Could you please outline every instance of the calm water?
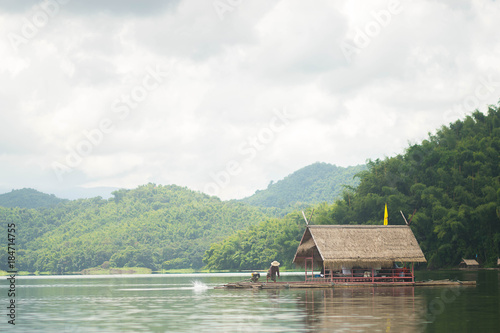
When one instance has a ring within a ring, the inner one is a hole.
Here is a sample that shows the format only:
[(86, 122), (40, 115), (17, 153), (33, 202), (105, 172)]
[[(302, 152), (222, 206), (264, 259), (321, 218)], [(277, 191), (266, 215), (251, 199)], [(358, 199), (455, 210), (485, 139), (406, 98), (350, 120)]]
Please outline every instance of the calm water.
[[(0, 284), (2, 311), (0, 330), (8, 332), (366, 332), (500, 332), (500, 312), (499, 271), (464, 272), (451, 271), (447, 272), (418, 272), (418, 280), (447, 278), (478, 281), (477, 287), (452, 287), (338, 288), (318, 290), (219, 290), (212, 287), (228, 282), (240, 281), (247, 278), (248, 274), (207, 274), (92, 277), (86, 276), (18, 277), (17, 284), (18, 293), (16, 299), (17, 308), (15, 329), (7, 323), (6, 311), (7, 287), (5, 283)], [(284, 276), (281, 280), (301, 280), (302, 276)]]

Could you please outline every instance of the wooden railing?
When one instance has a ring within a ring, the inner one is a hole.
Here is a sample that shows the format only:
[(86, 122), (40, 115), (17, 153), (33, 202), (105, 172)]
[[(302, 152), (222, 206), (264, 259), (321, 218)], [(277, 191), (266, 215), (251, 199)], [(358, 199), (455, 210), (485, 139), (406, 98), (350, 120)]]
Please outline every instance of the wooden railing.
[(393, 269), (382, 269), (378, 270), (370, 269), (352, 269), (341, 271), (336, 271), (326, 270), (324, 275), (313, 274), (309, 271), (305, 278), (305, 282), (321, 282), (344, 283), (413, 283), (414, 279), (413, 270), (409, 268), (395, 268)]

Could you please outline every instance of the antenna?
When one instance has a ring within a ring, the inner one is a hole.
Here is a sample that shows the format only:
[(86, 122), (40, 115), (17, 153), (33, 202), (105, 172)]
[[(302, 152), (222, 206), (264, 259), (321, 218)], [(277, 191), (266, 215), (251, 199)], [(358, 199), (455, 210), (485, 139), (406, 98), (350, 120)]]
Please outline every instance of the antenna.
[(405, 221), (406, 225), (410, 225), (409, 224), (401, 210), (400, 211), (400, 212), (402, 216)]
[(408, 224), (409, 226), (411, 224), (412, 220), (412, 219), (414, 216), (417, 210), (418, 209), (415, 209), (412, 215)]
[(310, 216), (309, 220), (307, 219), (305, 214), (303, 210), (302, 213), (302, 214), (306, 223), (307, 226), (310, 222), (311, 222), (314, 211), (314, 209), (313, 209)]
[(306, 223), (307, 226), (309, 223), (303, 210), (302, 213), (302, 214)]
[(415, 209), (411, 217), (409, 223), (406, 219), (404, 215), (400, 209), (401, 216), (402, 215), (404, 220), (405, 220), (406, 225), (410, 226), (409, 225), (411, 224), (412, 220), (412, 219), (414, 216), (417, 210), (418, 209)]

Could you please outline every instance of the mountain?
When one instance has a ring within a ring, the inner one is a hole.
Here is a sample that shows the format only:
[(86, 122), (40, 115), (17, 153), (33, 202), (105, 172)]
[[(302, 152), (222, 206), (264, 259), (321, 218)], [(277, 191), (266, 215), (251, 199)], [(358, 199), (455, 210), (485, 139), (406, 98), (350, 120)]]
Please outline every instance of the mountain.
[[(498, 106), (490, 106), (487, 115), (477, 111), (463, 119), (442, 127), (419, 144), (410, 145), (402, 154), (382, 160), (369, 161), (367, 169), (359, 174), (360, 180), (358, 187), (348, 189), (332, 204), (323, 203), (314, 207), (313, 224), (383, 224), (384, 206), (388, 206), (389, 224), (406, 224), (400, 212), (404, 213), (407, 220), (416, 212), (411, 220), (411, 227), (426, 257), (428, 268), (456, 267), (462, 258), (475, 258), (485, 266), (496, 267), (500, 251), (500, 110)], [(272, 219), (238, 232), (222, 241), (211, 245), (203, 258), (207, 267), (215, 269), (233, 269), (241, 267), (242, 262), (248, 267), (266, 267), (271, 258), (289, 267), (305, 225), (296, 211), (281, 219)], [(266, 248), (265, 256), (259, 254)]]
[(240, 200), (243, 202), (254, 206), (273, 207), (290, 210), (324, 202), (332, 203), (335, 199), (339, 198), (342, 192), (345, 187), (356, 187), (360, 181), (354, 176), (366, 169), (366, 165), (361, 165), (346, 167), (340, 167), (330, 164), (318, 162), (300, 169), (281, 180), (275, 183), (271, 182), (266, 190), (258, 191), (251, 196)]
[[(248, 198), (248, 202), (234, 200), (226, 201), (174, 185), (167, 186), (148, 184), (132, 190), (119, 189), (113, 192), (109, 199), (98, 197), (68, 201), (30, 189), (17, 190), (3, 196), (17, 202), (8, 208), (0, 208), (0, 219), (16, 225), (16, 230), (20, 230), (16, 242), (20, 255), (17, 263), (20, 270), (59, 273), (73, 272), (102, 265), (114, 267), (139, 266), (153, 269), (190, 268), (200, 268), (204, 265), (202, 259), (210, 245), (251, 226), (256, 225), (282, 213), (280, 206), (290, 210), (295, 206), (330, 200), (333, 192), (341, 190), (341, 183), (355, 185), (354, 174), (365, 169), (361, 166), (342, 168), (323, 163), (318, 163), (304, 168)], [(34, 205), (34, 197), (51, 198), (50, 203)], [(6, 269), (6, 254), (0, 254), (0, 269)], [(5, 245), (5, 239), (0, 239), (0, 246)], [(263, 248), (263, 254), (268, 252)]]
[[(221, 240), (239, 230), (268, 219), (260, 209), (236, 202), (224, 202), (217, 198), (174, 185), (165, 186), (152, 184), (148, 184), (132, 190), (119, 190), (113, 192), (113, 197), (107, 200), (98, 197), (90, 199), (81, 199), (62, 203), (52, 208), (41, 209), (9, 208), (0, 208), (0, 220), (15, 224), (17, 260), (18, 269), (25, 271), (46, 271), (56, 273), (75, 272), (107, 263), (113, 267), (146, 267), (154, 270), (174, 268), (199, 268), (203, 267), (202, 256), (212, 243)], [(0, 254), (0, 269), (6, 270), (7, 252)], [(0, 247), (6, 246), (7, 236), (0, 239)]]
[(30, 188), (24, 188), (17, 190), (12, 190), (11, 192), (2, 194), (0, 196), (0, 206), (7, 207), (34, 208), (47, 207), (51, 207), (68, 200), (58, 198), (52, 194), (46, 194)]
[[(61, 202), (55, 206), (37, 209), (0, 207), (0, 220), (16, 226), (16, 268), (25, 271), (73, 272), (101, 265), (114, 267), (139, 266), (153, 269), (186, 268), (243, 269), (266, 267), (271, 260), (278, 260), (286, 267), (290, 267), (292, 258), (305, 226), (300, 211), (292, 211), (282, 219), (265, 214), (281, 207), (288, 211), (300, 205), (322, 202), (314, 206), (313, 224), (382, 224), (386, 202), (389, 210), (389, 224), (404, 224), (400, 210), (408, 217), (415, 209), (411, 227), (428, 261), (428, 268), (453, 267), (463, 258), (477, 258), (481, 264), (494, 266), (500, 253), (500, 109), (491, 105), (487, 115), (477, 111), (463, 119), (442, 127), (419, 144), (412, 145), (399, 155), (381, 160), (369, 161), (366, 167), (358, 166), (348, 175), (332, 171), (340, 168), (323, 163), (316, 163), (295, 173), (242, 201), (224, 201), (180, 186), (147, 184), (132, 190), (116, 190), (108, 200), (100, 197)], [(8, 252), (0, 252), (0, 269), (6, 270)], [(332, 196), (334, 190), (342, 191), (340, 184), (348, 184), (334, 202)], [(0, 247), (6, 248), (7, 237), (0, 238)], [(358, 174), (359, 184), (346, 182)], [(334, 187), (331, 177), (339, 180)], [(306, 213), (310, 216), (311, 206)]]

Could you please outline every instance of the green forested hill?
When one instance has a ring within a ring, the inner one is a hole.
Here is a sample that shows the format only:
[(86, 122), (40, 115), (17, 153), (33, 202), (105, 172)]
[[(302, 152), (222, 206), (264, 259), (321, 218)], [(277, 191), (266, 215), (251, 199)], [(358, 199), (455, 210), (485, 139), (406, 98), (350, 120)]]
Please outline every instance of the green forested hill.
[(345, 186), (356, 187), (360, 180), (354, 177), (357, 173), (366, 170), (366, 166), (362, 165), (346, 167), (340, 167), (326, 163), (320, 163), (318, 162), (301, 169), (291, 174), (283, 179), (275, 183), (271, 182), (266, 190), (258, 191), (253, 195), (240, 201), (256, 206), (273, 207), (290, 210), (324, 202), (332, 203), (335, 199), (339, 198)]
[[(0, 220), (16, 224), (16, 241), (18, 269), (28, 271), (72, 272), (100, 265), (107, 261), (114, 267), (130, 267), (139, 266), (153, 269), (186, 268), (199, 268), (203, 265), (202, 256), (211, 243), (221, 240), (239, 230), (262, 221), (267, 218), (259, 209), (235, 202), (222, 202), (217, 197), (212, 197), (177, 186), (158, 186), (149, 183), (134, 190), (120, 190), (113, 193), (113, 197), (106, 201), (99, 197), (91, 199), (82, 199), (68, 202), (49, 209), (0, 208)], [(4, 269), (7, 261), (5, 252), (0, 254), (0, 269)], [(0, 240), (0, 246), (5, 246), (6, 238)]]
[[(497, 258), (500, 254), (500, 109), (491, 105), (487, 115), (477, 111), (464, 119), (443, 127), (421, 143), (409, 146), (403, 154), (383, 160), (370, 161), (367, 170), (359, 174), (361, 182), (357, 188), (345, 191), (341, 199), (332, 204), (317, 206), (313, 218), (314, 224), (383, 224), (384, 204), (388, 204), (389, 224), (405, 224), (399, 210), (404, 212), (407, 217), (416, 209), (411, 226), (428, 261), (428, 268), (456, 266), (462, 258), (476, 258), (484, 265), (495, 266)], [(287, 245), (285, 254), (279, 247), (286, 243), (281, 240), (279, 245), (272, 241), (284, 234), (289, 235), (286, 241), (298, 243), (305, 226), (297, 228), (300, 218), (293, 214), (281, 220), (268, 225), (264, 222), (260, 225), (238, 233), (219, 243), (213, 244), (203, 260), (210, 268), (239, 268), (246, 253), (260, 253), (263, 244), (267, 245), (266, 260), (253, 261), (252, 266), (266, 267), (270, 257), (290, 266), (296, 247)]]
[(0, 194), (0, 206), (5, 207), (35, 208), (44, 207), (51, 207), (56, 205), (61, 202), (67, 201), (67, 200), (58, 198), (52, 194), (53, 195), (46, 194), (33, 189), (27, 188), (23, 188), (25, 189), (13, 190), (7, 193)]
[[(294, 186), (278, 188), (288, 180), (269, 185), (269, 190), (281, 189), (272, 196), (272, 191), (262, 191), (251, 197), (253, 206), (237, 201), (224, 201), (182, 187), (148, 184), (133, 190), (117, 190), (109, 200), (96, 198), (62, 202), (53, 207), (32, 209), (0, 207), (0, 220), (3, 224), (15, 222), (16, 226), (16, 261), (18, 269), (28, 271), (73, 272), (107, 263), (115, 267), (139, 266), (157, 269), (206, 267), (217, 269), (265, 269), (271, 260), (277, 260), (289, 268), (305, 226), (299, 209), (282, 218), (271, 218), (264, 213), (272, 205), (290, 210), (290, 203), (307, 202), (304, 198), (293, 197), (309, 181), (317, 190), (309, 193), (308, 198), (323, 198), (315, 192), (328, 193), (328, 181), (322, 182), (318, 175), (329, 166), (317, 163), (306, 169)], [(430, 268), (454, 266), (464, 257), (476, 257), (480, 263), (493, 266), (500, 253), (500, 109), (491, 106), (487, 115), (477, 112), (440, 129), (421, 143), (409, 146), (403, 153), (394, 157), (369, 162), (366, 170), (358, 172), (359, 182), (357, 188), (347, 187), (338, 200), (320, 199), (323, 203), (315, 205), (313, 224), (382, 224), (384, 204), (388, 204), (390, 224), (404, 224), (399, 212), (403, 211), (407, 217), (416, 209), (411, 226), (424, 252)], [(0, 251), (0, 269), (6, 269), (7, 254)], [(7, 238), (0, 238), (0, 247), (5, 247)], [(283, 193), (284, 202), (276, 197)]]

